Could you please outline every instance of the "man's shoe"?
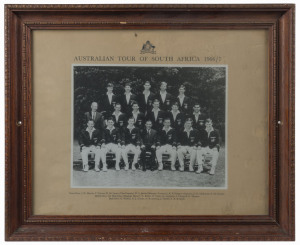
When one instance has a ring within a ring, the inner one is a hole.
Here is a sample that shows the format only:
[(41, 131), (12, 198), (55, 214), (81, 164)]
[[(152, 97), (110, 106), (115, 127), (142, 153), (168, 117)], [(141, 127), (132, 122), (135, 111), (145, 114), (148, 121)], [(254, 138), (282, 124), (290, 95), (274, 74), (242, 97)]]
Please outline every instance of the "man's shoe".
[(124, 170), (128, 171), (129, 169), (128, 165), (126, 165), (124, 169)]
[(197, 166), (199, 167), (198, 168), (197, 173), (201, 173), (203, 171), (203, 167), (202, 164)]
[(136, 169), (135, 164), (132, 164), (132, 170), (135, 171)]
[(214, 175), (215, 173), (215, 167), (212, 167), (209, 173), (210, 175)]
[(173, 171), (177, 171), (176, 170), (175, 166), (171, 166), (171, 170)]
[(117, 172), (118, 171), (120, 170), (120, 166), (118, 164), (116, 167)]
[(160, 163), (159, 164), (158, 170), (161, 171), (163, 170), (163, 165), (164, 164)]
[(88, 172), (89, 168), (89, 166), (87, 165), (85, 166), (84, 167), (83, 171), (86, 172)]
[(105, 165), (102, 170), (103, 172), (107, 172), (107, 167)]
[(182, 173), (184, 171), (184, 167), (180, 167), (179, 169)]
[(189, 170), (190, 172), (194, 172), (194, 170), (193, 166), (189, 165)]
[(96, 172), (99, 172), (100, 170), (98, 166), (96, 166), (95, 169)]

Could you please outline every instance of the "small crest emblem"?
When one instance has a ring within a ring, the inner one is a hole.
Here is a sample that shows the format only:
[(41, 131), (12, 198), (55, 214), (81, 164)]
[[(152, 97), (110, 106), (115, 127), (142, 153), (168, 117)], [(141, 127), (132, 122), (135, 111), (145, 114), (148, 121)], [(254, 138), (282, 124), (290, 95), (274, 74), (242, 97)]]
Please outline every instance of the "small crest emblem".
[(146, 41), (145, 45), (144, 43), (140, 52), (140, 54), (150, 53), (152, 54), (156, 54), (156, 51), (153, 49), (155, 49), (155, 45), (154, 47), (150, 42), (151, 41)]

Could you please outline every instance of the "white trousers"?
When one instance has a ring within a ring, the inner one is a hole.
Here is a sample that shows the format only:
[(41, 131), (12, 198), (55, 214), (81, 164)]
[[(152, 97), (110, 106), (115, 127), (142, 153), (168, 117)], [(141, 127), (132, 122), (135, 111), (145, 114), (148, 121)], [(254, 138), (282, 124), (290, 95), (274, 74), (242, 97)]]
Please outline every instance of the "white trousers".
[(128, 153), (133, 153), (134, 155), (133, 164), (134, 164), (138, 162), (139, 155), (140, 157), (141, 150), (136, 147), (135, 145), (131, 144), (127, 145), (126, 146), (122, 151), (122, 156), (126, 165), (128, 166)]
[(170, 155), (171, 159), (171, 163), (173, 167), (175, 164), (176, 159), (177, 157), (177, 153), (175, 149), (173, 149), (172, 145), (166, 144), (168, 145), (164, 145), (162, 146), (157, 150), (156, 151), (156, 156), (159, 163), (162, 163), (162, 156), (163, 154), (167, 154)]
[(198, 164), (203, 164), (203, 160), (205, 155), (210, 154), (208, 155), (212, 155), (212, 159), (211, 161), (212, 167), (215, 167), (217, 164), (218, 159), (219, 155), (219, 153), (217, 149), (218, 148), (214, 148), (210, 149), (209, 147), (202, 147), (200, 151), (199, 149), (197, 152), (197, 158)]
[(119, 165), (120, 160), (121, 156), (121, 150), (122, 152), (121, 148), (119, 148), (117, 144), (110, 143), (106, 145), (104, 145), (106, 146), (101, 148), (102, 154), (102, 159), (103, 165), (106, 165), (106, 154), (108, 153), (112, 153), (116, 155), (116, 165)]
[(90, 146), (88, 147), (83, 147), (81, 153), (82, 160), (83, 162), (83, 167), (87, 166), (88, 164), (88, 154), (91, 153), (95, 153), (95, 166), (97, 166), (99, 167), (100, 160), (102, 153), (100, 148), (96, 148), (95, 146)]
[(190, 155), (190, 166), (194, 166), (194, 164), (196, 159), (197, 153), (197, 149), (196, 151), (193, 147), (189, 146), (183, 146), (179, 147), (177, 151), (178, 157), (179, 162), (181, 167), (185, 166), (184, 165), (184, 157), (188, 152)]

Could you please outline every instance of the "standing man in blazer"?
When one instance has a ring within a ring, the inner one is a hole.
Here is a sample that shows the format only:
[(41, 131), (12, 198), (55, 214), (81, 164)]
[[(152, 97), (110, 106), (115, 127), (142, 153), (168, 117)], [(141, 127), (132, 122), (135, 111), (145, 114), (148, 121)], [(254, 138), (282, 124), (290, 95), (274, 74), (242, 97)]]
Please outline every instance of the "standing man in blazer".
[(137, 100), (137, 96), (131, 93), (132, 88), (130, 83), (126, 83), (124, 89), (125, 89), (125, 93), (124, 94), (120, 96), (120, 101), (119, 101), (122, 107), (122, 112), (126, 114), (126, 115), (130, 115), (130, 114), (132, 110), (132, 106), (133, 102)]
[(151, 87), (151, 83), (148, 81), (147, 80), (144, 84), (144, 91), (138, 97), (138, 101), (140, 108), (141, 112), (145, 114), (146, 117), (151, 111), (153, 107), (152, 106), (153, 103), (155, 98), (155, 94), (150, 91)]
[(114, 122), (114, 126), (120, 130), (122, 132), (123, 130), (126, 126), (127, 122), (127, 118), (126, 114), (122, 113), (121, 110), (121, 104), (117, 103), (115, 105), (115, 109), (111, 116), (112, 117)]
[(173, 102), (172, 105), (172, 109), (171, 111), (167, 113), (166, 117), (170, 118), (171, 122), (171, 127), (176, 129), (177, 132), (181, 131), (183, 129), (185, 121), (185, 115), (178, 110), (179, 106), (178, 107), (178, 102)]
[(160, 109), (160, 104), (159, 100), (156, 99), (153, 104), (153, 108), (151, 112), (147, 114), (146, 120), (147, 119), (152, 121), (153, 129), (157, 130), (155, 131), (160, 131), (162, 129), (163, 125), (163, 121), (165, 116), (165, 112), (161, 110)]
[(137, 102), (135, 100), (132, 105), (132, 111), (130, 115), (128, 116), (134, 118), (134, 123), (135, 127), (139, 128), (141, 131), (144, 127), (145, 117), (144, 113), (140, 112), (139, 110), (139, 106)]
[(102, 111), (105, 111), (105, 119), (109, 118), (113, 112), (114, 110), (115, 105), (118, 101), (117, 96), (113, 94), (113, 90), (114, 86), (112, 83), (108, 83), (107, 86), (107, 90), (106, 94), (104, 94), (100, 100), (101, 101)]
[(81, 150), (81, 155), (83, 163), (83, 171), (87, 172), (89, 170), (88, 159), (88, 154), (91, 153), (95, 153), (95, 171), (99, 172), (100, 171), (99, 164), (100, 166), (100, 161), (102, 154), (100, 147), (101, 143), (101, 138), (100, 131), (94, 128), (94, 121), (90, 119), (87, 123), (87, 128), (83, 130), (82, 131), (79, 139), (79, 143)]
[(156, 96), (160, 103), (160, 108), (164, 111), (169, 111), (171, 108), (171, 104), (173, 100), (173, 96), (169, 93), (166, 91), (167, 87), (167, 83), (164, 81), (163, 80), (160, 84), (160, 91)]
[(103, 131), (105, 128), (105, 122), (104, 118), (101, 113), (97, 112), (98, 107), (98, 103), (96, 102), (92, 102), (91, 107), (91, 111), (85, 113), (86, 122), (93, 120), (94, 122), (94, 127), (99, 130), (103, 132)]
[(146, 123), (146, 128), (142, 131), (141, 136), (143, 144), (141, 147), (142, 151), (141, 153), (142, 169), (144, 171), (146, 171), (146, 152), (151, 152), (151, 162), (150, 167), (151, 171), (153, 171), (155, 167), (155, 159), (156, 145), (157, 147), (159, 143), (158, 139), (158, 135), (156, 130), (152, 129), (152, 124), (151, 120), (147, 120)]
[(176, 100), (179, 106), (179, 108), (180, 112), (184, 114), (186, 116), (190, 115), (192, 111), (191, 98), (186, 96), (185, 93), (186, 89), (184, 85), (181, 85), (179, 88), (179, 94)]
[(195, 103), (193, 107), (193, 112), (192, 117), (193, 123), (193, 127), (199, 131), (200, 131), (205, 128), (205, 124), (206, 116), (205, 114), (201, 112), (201, 107), (199, 103)]

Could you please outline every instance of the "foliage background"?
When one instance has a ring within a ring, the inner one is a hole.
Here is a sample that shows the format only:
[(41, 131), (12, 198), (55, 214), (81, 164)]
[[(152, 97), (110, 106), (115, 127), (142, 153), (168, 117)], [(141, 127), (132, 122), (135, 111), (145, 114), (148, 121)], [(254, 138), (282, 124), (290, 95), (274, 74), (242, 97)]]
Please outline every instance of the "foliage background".
[(195, 102), (199, 102), (203, 112), (213, 119), (215, 128), (219, 130), (223, 143), (225, 139), (226, 89), (226, 67), (168, 67), (114, 66), (74, 66), (74, 138), (77, 138), (78, 134), (82, 128), (84, 117), (84, 113), (90, 110), (90, 104), (94, 101), (99, 103), (98, 111), (102, 111), (101, 102), (101, 98), (106, 92), (106, 85), (110, 82), (114, 84), (114, 94), (119, 95), (124, 94), (124, 84), (131, 81), (132, 87), (132, 93), (139, 94), (144, 90), (143, 84), (147, 80), (151, 82), (151, 91), (155, 93), (159, 93), (159, 85), (162, 80), (168, 83), (167, 91), (174, 96), (178, 96), (178, 89), (181, 84), (186, 85), (186, 95), (192, 98)]

